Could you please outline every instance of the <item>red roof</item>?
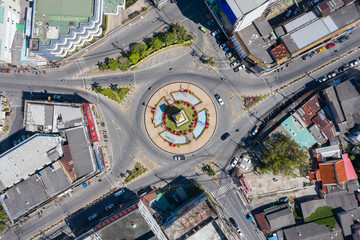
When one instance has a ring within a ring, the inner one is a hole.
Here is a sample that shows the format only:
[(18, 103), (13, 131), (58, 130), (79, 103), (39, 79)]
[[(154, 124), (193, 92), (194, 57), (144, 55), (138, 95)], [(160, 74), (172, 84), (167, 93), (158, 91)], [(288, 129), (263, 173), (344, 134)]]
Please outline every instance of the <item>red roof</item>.
[(274, 57), (276, 60), (277, 61), (278, 61), (288, 56), (290, 56), (290, 53), (289, 52), (283, 43), (281, 43), (281, 44), (272, 49), (271, 52)]
[(311, 125), (312, 123), (311, 119), (315, 117), (318, 111), (320, 111), (321, 107), (320, 108), (319, 95), (317, 94), (314, 96), (304, 104), (303, 104), (301, 108), (296, 111), (299, 116), (307, 126)]
[(344, 164), (346, 175), (347, 180), (353, 180), (358, 178), (353, 166), (349, 157), (348, 158), (348, 154), (344, 154), (342, 155), (344, 162)]
[(65, 170), (65, 171), (72, 182), (76, 180), (76, 177), (74, 171), (74, 167), (70, 150), (69, 145), (63, 145), (62, 147), (64, 156), (59, 160), (61, 164)]
[(338, 184), (340, 184), (346, 181), (347, 181), (346, 173), (345, 170), (344, 161), (342, 160), (335, 163), (335, 164), (337, 180)]
[(335, 136), (336, 136), (336, 131), (334, 126), (332, 122), (327, 117), (324, 111), (322, 110), (318, 112), (318, 113), (312, 120), (313, 123), (317, 125), (317, 126), (326, 138), (329, 139)]
[(337, 183), (336, 178), (335, 170), (334, 165), (333, 163), (323, 163), (319, 165), (321, 179), (323, 184), (335, 184)]
[(261, 230), (266, 234), (267, 234), (271, 232), (271, 228), (266, 218), (265, 217), (266, 213), (264, 212), (257, 214), (254, 216)]

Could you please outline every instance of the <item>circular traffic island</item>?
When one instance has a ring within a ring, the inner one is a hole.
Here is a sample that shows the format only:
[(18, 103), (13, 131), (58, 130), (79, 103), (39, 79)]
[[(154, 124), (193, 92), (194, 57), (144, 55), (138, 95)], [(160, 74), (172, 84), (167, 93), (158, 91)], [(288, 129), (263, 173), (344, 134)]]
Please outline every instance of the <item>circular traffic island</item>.
[(154, 93), (148, 101), (144, 116), (144, 123), (147, 134), (153, 143), (159, 148), (167, 153), (176, 154), (188, 154), (199, 150), (205, 146), (210, 140), (215, 132), (217, 124), (217, 114), (215, 105), (208, 93), (198, 86), (187, 82), (174, 82), (163, 86)]

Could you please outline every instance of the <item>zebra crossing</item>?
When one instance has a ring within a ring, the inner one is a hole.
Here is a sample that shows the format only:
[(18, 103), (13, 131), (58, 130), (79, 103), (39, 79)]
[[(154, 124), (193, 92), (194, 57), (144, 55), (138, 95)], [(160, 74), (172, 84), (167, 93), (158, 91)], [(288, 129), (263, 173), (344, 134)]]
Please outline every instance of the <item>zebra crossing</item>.
[(82, 74), (83, 73), (89, 71), (90, 69), (87, 65), (85, 59), (82, 57), (76, 60), (76, 61), (79, 68)]
[(227, 184), (222, 186), (213, 192), (212, 191), (212, 195), (216, 198), (226, 194), (228, 191), (232, 189), (232, 185), (229, 183)]

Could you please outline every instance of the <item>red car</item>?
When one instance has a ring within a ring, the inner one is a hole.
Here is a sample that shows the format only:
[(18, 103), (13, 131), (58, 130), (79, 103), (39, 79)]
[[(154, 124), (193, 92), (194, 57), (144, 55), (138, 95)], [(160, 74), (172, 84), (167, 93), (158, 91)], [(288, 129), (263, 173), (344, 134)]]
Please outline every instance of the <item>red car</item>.
[(335, 43), (331, 43), (325, 46), (327, 47), (325, 48), (329, 49), (335, 46)]

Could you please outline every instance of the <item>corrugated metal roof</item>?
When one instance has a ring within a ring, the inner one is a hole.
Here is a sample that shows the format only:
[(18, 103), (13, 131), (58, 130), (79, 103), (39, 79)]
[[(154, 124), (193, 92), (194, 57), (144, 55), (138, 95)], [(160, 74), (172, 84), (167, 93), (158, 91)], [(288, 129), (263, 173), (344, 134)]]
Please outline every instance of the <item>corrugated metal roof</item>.
[(297, 29), (298, 28), (305, 25), (305, 24), (309, 23), (317, 18), (314, 12), (309, 12), (305, 14), (284, 25), (284, 26), (288, 33), (289, 32), (290, 32)]

